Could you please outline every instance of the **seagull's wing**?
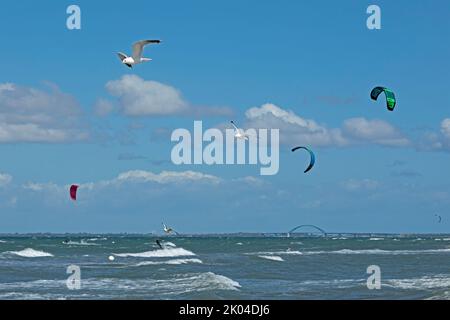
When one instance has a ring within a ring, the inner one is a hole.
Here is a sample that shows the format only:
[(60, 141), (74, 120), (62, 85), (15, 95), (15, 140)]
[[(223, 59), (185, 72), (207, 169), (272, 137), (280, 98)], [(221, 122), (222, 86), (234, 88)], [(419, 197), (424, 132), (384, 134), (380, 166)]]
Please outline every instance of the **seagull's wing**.
[(117, 54), (120, 60), (122, 61), (127, 58), (127, 55), (123, 54), (125, 53), (118, 52)]
[(158, 44), (162, 41), (158, 40), (141, 40), (143, 41), (139, 41), (133, 44), (133, 52), (132, 56), (135, 61), (139, 61), (141, 59), (143, 50), (144, 47), (149, 44)]
[(233, 121), (231, 121), (232, 126), (236, 129), (235, 130), (239, 132), (239, 128), (237, 127)]

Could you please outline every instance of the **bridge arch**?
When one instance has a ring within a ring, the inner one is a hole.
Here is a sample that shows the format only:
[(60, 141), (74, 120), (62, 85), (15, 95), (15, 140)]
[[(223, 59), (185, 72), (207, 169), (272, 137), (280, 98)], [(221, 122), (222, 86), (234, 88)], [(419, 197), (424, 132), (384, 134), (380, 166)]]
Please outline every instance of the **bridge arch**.
[(326, 231), (325, 231), (319, 227), (318, 227), (314, 225), (299, 225), (288, 232), (288, 236), (292, 233), (293, 233), (298, 230), (304, 228), (312, 228), (318, 231), (324, 235), (325, 236), (327, 235)]

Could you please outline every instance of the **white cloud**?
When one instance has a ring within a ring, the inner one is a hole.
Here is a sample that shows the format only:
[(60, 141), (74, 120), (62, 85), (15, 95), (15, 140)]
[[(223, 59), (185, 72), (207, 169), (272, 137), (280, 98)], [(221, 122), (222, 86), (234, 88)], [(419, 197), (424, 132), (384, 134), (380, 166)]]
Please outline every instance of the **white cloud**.
[(252, 176), (246, 176), (246, 177), (235, 179), (233, 180), (239, 183), (244, 183), (251, 186), (256, 187), (260, 187), (265, 185), (264, 179), (263, 181), (262, 179)]
[(114, 105), (109, 101), (105, 99), (98, 99), (94, 106), (94, 110), (95, 114), (101, 117), (106, 116), (112, 112), (114, 111)]
[(144, 116), (167, 115), (184, 113), (188, 108), (188, 104), (183, 99), (178, 91), (173, 87), (154, 81), (146, 81), (135, 75), (125, 75), (119, 80), (111, 81), (106, 84), (106, 88), (110, 94), (118, 98), (124, 114), (130, 116)]
[(410, 141), (401, 134), (398, 129), (386, 122), (381, 120), (367, 120), (364, 118), (355, 118), (344, 121), (343, 130), (342, 128), (344, 136), (353, 141), (369, 142), (375, 144), (394, 147), (404, 147), (410, 145)]
[[(128, 116), (141, 117), (145, 116), (178, 115), (205, 116), (228, 116), (233, 114), (232, 110), (226, 107), (210, 106), (211, 107), (194, 106), (184, 99), (179, 91), (174, 87), (154, 81), (147, 81), (135, 75), (124, 75), (120, 80), (109, 81), (106, 85), (107, 91), (113, 96), (118, 98), (121, 112)], [(96, 108), (101, 110), (103, 114), (107, 114), (104, 109), (109, 113), (112, 111), (112, 106), (103, 103)]]
[(254, 128), (269, 128), (280, 129), (280, 138), (282, 143), (287, 143), (291, 144), (300, 141), (305, 144), (318, 146), (341, 145), (346, 145), (347, 141), (342, 136), (338, 130), (330, 130), (325, 127), (320, 125), (313, 120), (305, 119), (297, 115), (292, 111), (287, 111), (273, 104), (265, 104), (258, 108), (252, 108), (246, 111), (246, 116), (248, 121), (247, 126)]
[(380, 184), (379, 182), (374, 180), (368, 179), (356, 180), (358, 179), (351, 179), (346, 181), (345, 181), (341, 184), (343, 188), (349, 191), (358, 191), (371, 190), (375, 190), (379, 188)]
[(417, 144), (417, 148), (420, 150), (431, 151), (450, 151), (450, 118), (444, 118), (441, 122), (439, 131), (425, 132), (422, 136), (420, 140)]
[(441, 132), (450, 142), (450, 118), (445, 118), (441, 123)]
[(8, 174), (0, 173), (0, 187), (4, 187), (10, 183), (11, 183), (11, 182), (13, 178), (12, 176)]
[[(217, 184), (221, 182), (220, 178), (216, 176), (205, 174), (200, 172), (190, 171), (174, 172), (176, 171), (164, 171), (160, 173), (155, 173), (148, 171), (136, 170), (120, 173), (115, 179), (94, 182), (80, 183), (73, 182), (79, 186), (80, 190), (92, 190), (105, 187), (116, 186), (126, 183), (147, 183), (170, 184), (195, 183), (204, 183)], [(52, 182), (44, 183), (38, 183), (30, 182), (22, 186), (24, 189), (36, 192), (50, 191), (60, 193), (68, 192), (70, 185), (58, 185)]]
[(61, 188), (62, 188), (55, 184), (50, 182), (48, 183), (36, 183), (30, 182), (22, 186), (24, 189), (33, 191), (38, 192), (46, 190), (51, 190), (49, 189), (57, 190)]
[(252, 108), (246, 111), (247, 127), (258, 128), (267, 128), (280, 129), (280, 138), (282, 143), (289, 144), (293, 144), (300, 143), (315, 146), (346, 146), (364, 143), (395, 147), (404, 147), (410, 145), (410, 141), (402, 135), (400, 131), (390, 124), (381, 120), (367, 120), (363, 118), (357, 118), (349, 119), (345, 121), (342, 128), (328, 128), (327, 126), (319, 124), (313, 120), (303, 118), (299, 116), (292, 111), (287, 111), (273, 104), (265, 104), (258, 108)]
[(0, 142), (8, 143), (13, 142), (38, 142), (57, 143), (67, 141), (76, 141), (86, 139), (89, 135), (80, 128), (80, 124), (81, 108), (73, 97), (60, 91), (55, 85), (48, 84), (48, 90), (42, 90), (29, 87), (20, 86), (9, 83), (0, 84)]
[(221, 179), (215, 176), (193, 171), (173, 172), (175, 171), (164, 171), (158, 174), (152, 172), (146, 171), (137, 170), (133, 171), (129, 171), (121, 174), (114, 180), (111, 182), (155, 182), (160, 184), (181, 183), (200, 182), (219, 183)]

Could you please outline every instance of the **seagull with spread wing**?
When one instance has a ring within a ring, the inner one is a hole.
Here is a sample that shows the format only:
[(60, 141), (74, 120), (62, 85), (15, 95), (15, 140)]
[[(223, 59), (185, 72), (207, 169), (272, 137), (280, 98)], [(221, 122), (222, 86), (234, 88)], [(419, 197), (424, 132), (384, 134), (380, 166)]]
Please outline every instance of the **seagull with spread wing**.
[(169, 235), (172, 233), (176, 233), (174, 234), (178, 235), (180, 234), (170, 227), (167, 227), (164, 222), (162, 223), (164, 232)]
[(126, 54), (119, 52), (118, 54), (119, 58), (122, 62), (122, 63), (130, 68), (134, 65), (146, 62), (153, 60), (151, 59), (142, 57), (143, 51), (145, 46), (151, 44), (158, 44), (162, 42), (159, 40), (143, 40), (137, 42), (133, 44), (133, 51), (132, 56), (127, 56)]
[(249, 138), (248, 134), (244, 133), (244, 131), (236, 126), (235, 122), (233, 121), (231, 121), (231, 123), (235, 130), (235, 138), (238, 139), (249, 140)]

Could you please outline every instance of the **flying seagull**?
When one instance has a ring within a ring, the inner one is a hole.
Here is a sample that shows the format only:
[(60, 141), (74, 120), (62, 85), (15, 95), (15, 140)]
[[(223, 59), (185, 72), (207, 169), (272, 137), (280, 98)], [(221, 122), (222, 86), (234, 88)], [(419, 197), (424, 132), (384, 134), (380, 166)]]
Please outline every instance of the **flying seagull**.
[(162, 42), (159, 40), (143, 40), (135, 43), (134, 43), (132, 48), (133, 50), (132, 56), (127, 56), (126, 54), (119, 52), (118, 55), (123, 64), (132, 69), (133, 65), (139, 64), (145, 62), (151, 61), (152, 59), (142, 57), (143, 50), (146, 45), (153, 44), (158, 44)]
[(249, 136), (243, 132), (243, 130), (238, 128), (234, 122), (235, 121), (231, 121), (231, 123), (235, 129), (235, 138), (240, 139), (249, 140)]
[(178, 233), (174, 230), (172, 228), (168, 227), (163, 223), (162, 222), (164, 232), (167, 234), (171, 234), (172, 232), (178, 235)]

